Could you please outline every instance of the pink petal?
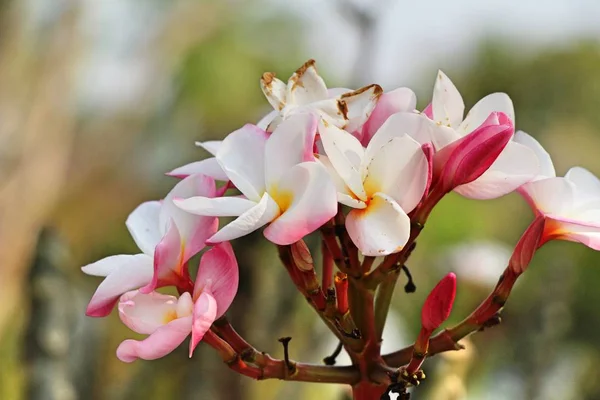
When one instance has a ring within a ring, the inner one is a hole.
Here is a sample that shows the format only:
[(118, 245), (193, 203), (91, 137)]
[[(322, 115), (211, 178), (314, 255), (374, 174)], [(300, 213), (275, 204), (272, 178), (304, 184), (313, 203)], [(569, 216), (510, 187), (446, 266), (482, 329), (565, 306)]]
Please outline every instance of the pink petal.
[(415, 93), (409, 88), (402, 87), (382, 94), (369, 118), (362, 128), (362, 144), (366, 146), (377, 131), (391, 115), (400, 112), (411, 112), (415, 110), (417, 101)]
[(225, 241), (229, 241), (239, 237), (244, 236), (262, 227), (272, 221), (280, 214), (280, 210), (277, 204), (268, 193), (264, 193), (260, 201), (253, 207), (239, 216), (239, 217), (219, 230), (215, 235), (208, 239), (206, 243), (211, 245)]
[(546, 214), (561, 215), (567, 215), (574, 209), (576, 188), (574, 184), (567, 179), (558, 177), (559, 178), (551, 178), (530, 182), (522, 186), (520, 191), (534, 210), (538, 210), (542, 213)]
[(214, 179), (204, 175), (196, 174), (188, 177), (179, 182), (168, 194), (165, 198), (163, 202), (159, 217), (160, 225), (165, 233), (170, 220), (173, 220), (180, 236), (181, 244), (184, 248), (183, 258), (181, 262), (185, 262), (204, 248), (206, 240), (214, 234), (218, 228), (218, 219), (211, 216), (205, 216), (191, 215), (184, 211), (174, 204), (174, 198), (184, 198), (196, 196), (213, 197), (216, 191)]
[(427, 298), (422, 309), (421, 320), (422, 326), (427, 332), (432, 332), (436, 329), (449, 317), (454, 301), (456, 293), (456, 277), (454, 273), (449, 273), (438, 283), (430, 293)]
[(267, 188), (277, 183), (282, 175), (295, 165), (305, 161), (314, 161), (313, 149), (315, 137), (317, 130), (317, 119), (315, 115), (308, 113), (293, 115), (280, 124), (278, 126), (268, 139), (265, 149), (265, 172)]
[(145, 286), (140, 289), (141, 293), (147, 294), (159, 287), (163, 286), (185, 284), (189, 278), (187, 275), (187, 269), (184, 268), (183, 251), (179, 232), (175, 224), (171, 223), (166, 234), (161, 241), (156, 247), (154, 255), (154, 273), (151, 281)]
[(371, 162), (366, 168), (364, 186), (368, 196), (372, 196), (377, 192), (385, 193), (396, 201), (406, 213), (412, 211), (420, 201), (424, 193), (428, 178), (428, 162), (419, 144), (407, 135), (392, 139), (375, 154)]
[(296, 242), (306, 235), (316, 230), (337, 213), (337, 192), (324, 167), (316, 162), (307, 162), (296, 165), (283, 176), (277, 188), (277, 194), (273, 193), (273, 198), (278, 204), (283, 213), (267, 227), (264, 232), (265, 237), (274, 243), (281, 245), (286, 245)]
[(463, 120), (464, 108), (464, 103), (461, 95), (453, 83), (442, 71), (438, 71), (437, 78), (434, 87), (432, 103), (432, 107), (433, 121), (456, 129)]
[(530, 263), (535, 253), (542, 243), (541, 243), (545, 225), (545, 217), (540, 215), (530, 224), (530, 225), (524, 233), (517, 244), (509, 262), (509, 266), (515, 273), (520, 274), (526, 270)]
[(223, 141), (216, 156), (217, 160), (228, 177), (239, 190), (249, 199), (253, 201), (258, 202), (265, 190), (264, 158), (266, 142), (268, 138), (268, 134), (259, 128), (250, 124), (246, 124), (245, 126), (229, 134)]
[(410, 219), (401, 207), (392, 198), (381, 193), (376, 193), (370, 201), (367, 207), (363, 210), (351, 210), (346, 219), (346, 227), (351, 238), (354, 243), (365, 256), (382, 256), (400, 251), (406, 243), (409, 237), (410, 231)]
[(432, 103), (429, 103), (422, 112), (423, 115), (432, 120), (433, 120), (433, 116)]
[(220, 318), (227, 310), (231, 304), (238, 290), (239, 278), (238, 264), (232, 248), (229, 242), (223, 242), (216, 245), (202, 256), (194, 289), (194, 298), (197, 298), (205, 287), (209, 288), (211, 295), (215, 298), (217, 305), (217, 309), (216, 318)]
[(474, 105), (458, 128), (459, 132), (464, 135), (469, 133), (483, 124), (492, 112), (502, 112), (512, 121), (513, 127), (515, 124), (515, 115), (512, 101), (508, 95), (504, 93), (493, 93), (483, 98)]
[(159, 225), (159, 216), (161, 205), (159, 201), (150, 201), (141, 204), (129, 215), (126, 221), (126, 225), (135, 242), (142, 252), (148, 255), (152, 255), (155, 247), (158, 243), (162, 236)]
[(147, 294), (143, 294), (136, 290), (124, 294), (120, 297), (118, 308), (121, 321), (132, 330), (141, 334), (151, 334), (159, 328), (177, 317), (177, 312), (178, 300), (176, 297), (155, 292), (151, 292)]
[[(98, 266), (91, 264), (82, 268), (84, 272), (91, 271), (94, 273), (107, 273), (107, 277), (101, 282), (89, 303), (86, 310), (86, 315), (93, 317), (101, 317), (108, 316), (122, 294), (131, 290), (137, 289), (149, 283), (152, 279), (153, 274), (152, 257), (145, 254), (137, 254), (128, 256), (124, 255), (109, 257), (99, 261), (100, 265)], [(109, 264), (113, 264), (112, 268)]]
[(472, 199), (490, 199), (497, 198), (512, 192), (524, 184), (535, 178), (539, 173), (540, 167), (539, 160), (535, 153), (529, 148), (521, 144), (511, 141), (509, 141), (504, 149), (493, 164), (477, 179), (467, 184), (461, 185), (455, 188), (455, 192)]
[(468, 135), (446, 147), (436, 154), (434, 161), (434, 173), (441, 171), (439, 180), (443, 186), (443, 191), (449, 191), (457, 186), (471, 182), (478, 178), (494, 163), (513, 135), (513, 127), (511, 122), (505, 115), (493, 113), (483, 125)]
[(192, 336), (189, 349), (189, 356), (192, 356), (194, 350), (205, 334), (210, 328), (217, 317), (217, 302), (213, 296), (207, 291), (201, 294), (194, 304), (192, 328)]
[(140, 341), (128, 339), (122, 342), (117, 349), (117, 356), (121, 361), (129, 363), (139, 359), (152, 360), (160, 358), (170, 353), (180, 345), (190, 333), (192, 328), (192, 316), (182, 318), (178, 318), (159, 328), (144, 340)]
[(211, 157), (200, 161), (193, 162), (170, 171), (167, 175), (182, 179), (194, 174), (202, 174), (210, 177), (216, 180), (225, 181), (229, 179), (218, 163), (215, 157)]

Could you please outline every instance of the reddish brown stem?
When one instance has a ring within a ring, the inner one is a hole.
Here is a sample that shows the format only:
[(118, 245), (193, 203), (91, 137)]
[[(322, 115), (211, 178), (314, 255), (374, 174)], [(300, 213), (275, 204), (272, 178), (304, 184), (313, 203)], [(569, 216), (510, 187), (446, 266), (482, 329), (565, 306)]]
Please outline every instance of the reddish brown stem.
[(322, 287), (325, 289), (329, 288), (332, 285), (334, 261), (331, 253), (327, 245), (324, 240), (321, 241), (322, 255)]

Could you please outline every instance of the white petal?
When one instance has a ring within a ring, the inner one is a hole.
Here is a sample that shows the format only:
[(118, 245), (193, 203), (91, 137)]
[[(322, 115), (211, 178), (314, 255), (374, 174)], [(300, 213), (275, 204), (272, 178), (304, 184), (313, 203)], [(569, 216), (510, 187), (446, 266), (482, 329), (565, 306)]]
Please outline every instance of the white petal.
[(276, 78), (274, 74), (268, 72), (264, 73), (260, 80), (261, 88), (265, 96), (273, 108), (278, 111), (282, 110), (286, 103), (286, 84), (280, 80)]
[(326, 170), (321, 164), (314, 162), (305, 162), (295, 166), (286, 173), (277, 187), (277, 193), (271, 193), (275, 201), (279, 204), (282, 214), (266, 228), (264, 234), (271, 241), (280, 245), (286, 245), (294, 243), (306, 235), (316, 230), (337, 213), (337, 192)]
[(206, 243), (219, 243), (225, 241), (229, 241), (248, 234), (258, 229), (272, 221), (280, 214), (280, 210), (276, 202), (266, 192), (256, 205), (225, 226), (209, 239)]
[(407, 241), (410, 233), (410, 219), (398, 204), (391, 198), (381, 193), (377, 193), (370, 202), (367, 208), (363, 210), (351, 210), (346, 219), (346, 227), (351, 238), (354, 243), (361, 251), (365, 256), (382, 256), (400, 251)]
[(596, 176), (586, 169), (581, 167), (574, 167), (569, 170), (565, 176), (565, 178), (573, 182), (576, 188), (576, 203), (579, 205), (600, 200), (600, 181)]
[(216, 156), (217, 153), (223, 141), (221, 140), (213, 140), (211, 141), (207, 141), (201, 142), (199, 141), (195, 142), (195, 146), (201, 147), (210, 153), (211, 155)]
[(265, 149), (265, 179), (268, 191), (272, 185), (277, 184), (281, 176), (294, 166), (305, 161), (314, 161), (313, 149), (315, 137), (317, 129), (317, 118), (312, 114), (305, 113), (292, 116), (280, 124), (271, 135), (267, 141)]
[(536, 155), (539, 161), (540, 165), (540, 169), (539, 174), (534, 180), (543, 179), (545, 178), (556, 177), (555, 169), (553, 163), (549, 154), (541, 145), (537, 140), (528, 134), (522, 131), (517, 131), (514, 136), (513, 140), (516, 142), (526, 146), (532, 150)]
[(464, 109), (464, 103), (462, 97), (457, 89), (450, 79), (441, 71), (438, 71), (437, 78), (434, 87), (432, 103), (433, 120), (443, 125), (455, 128), (459, 126), (463, 119)]
[(428, 162), (418, 142), (406, 135), (394, 138), (381, 148), (374, 156), (372, 160), (365, 170), (366, 171), (364, 185), (367, 195), (371, 196), (378, 192), (382, 192), (394, 199), (403, 209), (407, 213), (413, 210), (421, 200), (427, 184), (428, 174)]
[(325, 99), (328, 97), (327, 88), (323, 80), (316, 71), (314, 60), (309, 60), (292, 75), (287, 84), (287, 104), (304, 105), (317, 101)]
[(161, 239), (162, 235), (159, 223), (159, 216), (161, 205), (159, 201), (150, 201), (141, 204), (129, 215), (126, 221), (126, 225), (135, 242), (142, 252), (149, 255), (153, 255), (154, 249)]
[(507, 115), (515, 126), (515, 115), (512, 101), (508, 95), (504, 93), (493, 93), (483, 98), (474, 105), (472, 109), (468, 112), (466, 117), (457, 130), (463, 135), (471, 132), (480, 126), (489, 116), (493, 112), (501, 112)]
[(370, 85), (357, 90), (341, 95), (339, 101), (345, 104), (346, 116), (348, 123), (344, 128), (349, 132), (360, 130), (373, 111), (379, 98), (383, 93), (382, 88), (378, 85)]
[(170, 171), (167, 175), (182, 178), (195, 174), (202, 174), (211, 177), (216, 180), (225, 181), (229, 179), (217, 161), (215, 157), (210, 158), (188, 164)]
[(529, 199), (537, 209), (546, 214), (551, 214), (560, 216), (569, 215), (573, 209), (576, 189), (574, 183), (567, 179), (558, 177), (556, 178), (549, 178), (527, 183), (522, 187), (522, 191)]
[(539, 161), (533, 150), (519, 143), (510, 141), (500, 155), (487, 171), (474, 181), (467, 184), (458, 186), (454, 190), (465, 197), (473, 199), (490, 199), (497, 198), (512, 192), (538, 175), (540, 166)]
[(359, 199), (366, 200), (366, 196), (363, 188), (362, 179), (360, 171), (364, 155), (364, 150), (358, 139), (346, 132), (336, 127), (321, 121), (319, 125), (319, 132), (324, 149), (329, 160), (339, 175), (349, 188)]
[(223, 217), (239, 216), (254, 207), (257, 203), (240, 197), (222, 197), (218, 198), (196, 197), (192, 197), (187, 199), (175, 199), (174, 202), (176, 206), (189, 213), (200, 215)]
[(401, 112), (391, 115), (374, 135), (369, 143), (365, 152), (365, 160), (367, 164), (379, 150), (388, 142), (396, 137), (400, 137), (406, 134), (410, 136), (420, 144), (431, 143), (437, 152), (442, 148), (460, 138), (457, 132), (450, 128), (438, 125), (422, 114), (410, 113)]
[(275, 118), (279, 116), (279, 111), (275, 110), (273, 110), (259, 120), (256, 126), (261, 129), (267, 131), (269, 126), (273, 121)]
[(248, 124), (240, 129), (229, 134), (223, 141), (216, 156), (219, 163), (233, 184), (249, 199), (258, 202), (265, 190), (264, 157), (265, 151), (265, 147), (268, 136), (265, 132), (253, 125)]
[(139, 255), (114, 255), (102, 259), (95, 262), (82, 267), (81, 268), (84, 273), (88, 275), (105, 277), (112, 273), (116, 270), (124, 267), (133, 262), (131, 261)]
[(362, 201), (355, 198), (356, 196), (349, 189), (346, 184), (339, 175), (329, 160), (327, 156), (323, 155), (315, 155), (317, 160), (327, 171), (331, 180), (335, 187), (337, 191), (337, 198), (339, 203), (346, 205), (353, 208), (357, 208), (361, 209), (366, 207), (366, 204)]

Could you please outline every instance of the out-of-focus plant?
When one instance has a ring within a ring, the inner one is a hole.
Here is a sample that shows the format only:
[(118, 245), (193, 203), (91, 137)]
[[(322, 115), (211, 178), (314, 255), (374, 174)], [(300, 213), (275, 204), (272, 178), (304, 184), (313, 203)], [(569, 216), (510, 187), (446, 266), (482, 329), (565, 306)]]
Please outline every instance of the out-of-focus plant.
[[(285, 82), (266, 72), (260, 80), (262, 89), (273, 110), (256, 125), (246, 124), (222, 140), (197, 143), (213, 156), (175, 169), (169, 174), (182, 179), (163, 200), (143, 203), (130, 216), (126, 224), (142, 254), (111, 256), (82, 268), (87, 274), (105, 277), (86, 310), (89, 316), (107, 316), (116, 305), (122, 322), (133, 330), (149, 336), (143, 340), (125, 340), (117, 349), (117, 357), (126, 362), (156, 359), (173, 351), (191, 334), (190, 356), (201, 340), (214, 349), (231, 369), (250, 378), (351, 384), (354, 399), (409, 398), (408, 388), (424, 380), (423, 363), (433, 354), (461, 349), (460, 339), (499, 323), (501, 311), (519, 277), (525, 272), (538, 248), (555, 239), (579, 242), (594, 249), (600, 249), (600, 180), (583, 168), (574, 167), (563, 177), (557, 177), (550, 156), (534, 138), (514, 128), (515, 116), (511, 99), (505, 93), (493, 93), (480, 100), (465, 116), (462, 96), (444, 73), (437, 73), (431, 102), (422, 112), (416, 111), (416, 95), (406, 87), (384, 93), (377, 84), (357, 89), (328, 89), (310, 59)], [(456, 292), (456, 276), (448, 273), (429, 294), (422, 308), (420, 333), (413, 345), (384, 356), (381, 351), (382, 334), (394, 289), (433, 208), (452, 191), (474, 200), (494, 199), (517, 190), (534, 210), (534, 218), (515, 246), (507, 266), (490, 295), (462, 321), (433, 335), (449, 316)], [(233, 328), (225, 315), (238, 289), (238, 263), (229, 242), (263, 228), (266, 239), (276, 245), (282, 263), (296, 289), (336, 337), (353, 362), (351, 366), (335, 366), (335, 354), (324, 359), (324, 366), (291, 361), (288, 348), (290, 338), (280, 338), (285, 356), (280, 360), (256, 349)], [(323, 249), (319, 272), (304, 237), (317, 233)], [(190, 259), (206, 246), (212, 247), (201, 255), (198, 274), (193, 279), (188, 269)], [(175, 287), (178, 297), (157, 292), (161, 287)], [(218, 229), (218, 218), (236, 218)]]

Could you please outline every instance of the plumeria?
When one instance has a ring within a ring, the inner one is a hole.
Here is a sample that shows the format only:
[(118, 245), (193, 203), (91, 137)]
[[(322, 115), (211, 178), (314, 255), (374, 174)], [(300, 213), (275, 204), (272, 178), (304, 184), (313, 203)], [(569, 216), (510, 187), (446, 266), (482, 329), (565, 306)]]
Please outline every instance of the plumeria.
[(346, 227), (351, 238), (364, 255), (373, 256), (386, 255), (401, 250), (409, 238), (410, 230), (410, 220), (407, 214), (417, 206), (423, 195), (428, 182), (428, 162), (420, 145), (413, 139), (406, 135), (400, 136), (384, 141), (377, 140), (377, 135), (385, 135), (387, 131), (401, 132), (403, 127), (395, 124), (395, 120), (389, 118), (365, 150), (355, 137), (323, 120), (319, 128), (323, 145), (326, 155), (319, 156), (319, 160), (326, 166), (337, 188), (339, 202), (352, 208), (346, 219)]
[(105, 277), (93, 296), (87, 308), (86, 315), (101, 317), (109, 314), (121, 295), (128, 291), (141, 288), (141, 292), (148, 293), (159, 287), (173, 285), (184, 290), (193, 287), (187, 268), (187, 261), (204, 248), (206, 240), (216, 232), (218, 223), (217, 218), (209, 217), (191, 216), (177, 208), (173, 203), (173, 197), (200, 195), (210, 197), (215, 195), (215, 181), (203, 175), (191, 175), (178, 183), (162, 202), (156, 201), (145, 202), (136, 208), (128, 218), (126, 224), (134, 240), (142, 253), (133, 255), (114, 255), (82, 267), (83, 272), (90, 275)]
[(260, 81), (262, 90), (274, 110), (261, 121), (258, 125), (272, 132), (277, 126), (282, 121), (295, 114), (305, 112), (311, 112), (325, 119), (330, 123), (352, 132), (361, 128), (373, 110), (379, 97), (382, 93), (381, 87), (377, 85), (370, 85), (357, 90), (338, 89), (328, 90), (326, 84), (317, 72), (314, 60), (309, 60), (290, 77), (287, 84), (276, 78), (273, 73), (264, 73)]
[(177, 207), (194, 214), (224, 217), (233, 216), (238, 217), (207, 240), (211, 244), (241, 237), (268, 224), (263, 234), (272, 242), (282, 245), (294, 243), (320, 227), (337, 213), (335, 188), (324, 168), (314, 160), (313, 145), (317, 127), (317, 117), (311, 114), (297, 114), (281, 123), (271, 135), (256, 126), (248, 125), (230, 134), (223, 142), (217, 153), (216, 158), (230, 180), (245, 197), (228, 197), (212, 198), (204, 196), (176, 199)]
[(187, 336), (191, 335), (189, 350), (190, 357), (198, 344), (216, 319), (222, 316), (231, 304), (237, 291), (239, 278), (237, 262), (230, 244), (226, 242), (216, 245), (202, 256), (192, 295), (187, 291), (182, 293), (179, 298), (154, 292), (144, 293), (138, 290), (128, 292), (121, 296), (118, 307), (121, 321), (135, 332), (150, 335), (142, 341), (127, 339), (117, 348), (117, 355), (122, 361), (131, 362), (139, 358), (149, 360), (163, 357), (180, 345)]
[[(285, 83), (266, 72), (261, 79), (261, 88), (274, 110), (257, 125), (246, 124), (222, 139), (196, 143), (212, 156), (172, 170), (168, 175), (181, 179), (162, 201), (144, 202), (129, 215), (126, 225), (142, 253), (112, 256), (83, 267), (84, 273), (104, 277), (87, 308), (88, 316), (107, 316), (117, 303), (121, 321), (138, 334), (149, 335), (143, 340), (126, 340), (117, 348), (117, 356), (125, 362), (163, 357), (191, 336), (189, 355), (201, 341), (214, 348), (231, 369), (256, 379), (272, 378), (351, 384), (355, 400), (379, 398), (397, 387), (406, 399), (408, 386), (417, 384), (425, 377), (420, 369), (427, 355), (461, 348), (459, 339), (499, 323), (502, 310), (519, 276), (525, 272), (539, 247), (553, 239), (571, 240), (600, 251), (600, 180), (584, 168), (574, 167), (563, 177), (557, 177), (550, 156), (532, 136), (515, 129), (515, 115), (511, 99), (503, 92), (486, 95), (464, 116), (464, 102), (456, 87), (441, 70), (436, 77), (431, 104), (421, 112), (416, 111), (416, 96), (410, 88), (399, 88), (383, 93), (379, 85), (370, 85), (357, 90), (328, 89), (316, 69), (314, 60), (309, 60)], [(406, 264), (433, 208), (452, 190), (472, 199), (492, 199), (518, 190), (534, 210), (534, 220), (521, 236), (493, 292), (460, 323), (431, 336), (450, 315), (456, 291), (456, 276), (450, 272), (430, 293), (421, 311), (421, 331), (413, 346), (388, 355), (381, 355), (381, 337), (397, 279), (402, 269), (413, 283)], [(234, 330), (224, 315), (238, 290), (238, 265), (229, 241), (263, 228), (266, 239), (277, 245), (279, 256), (293, 284), (342, 343), (333, 355), (325, 358), (327, 367), (292, 362), (285, 347), (283, 361), (256, 350)], [(195, 279), (188, 271), (188, 260), (207, 246), (213, 246), (202, 255)], [(354, 364), (348, 367), (331, 366), (343, 347)], [(321, 240), (322, 262), (311, 254), (313, 239)], [(179, 296), (167, 295), (156, 290), (171, 285)], [(218, 230), (218, 218), (235, 217)], [(317, 230), (321, 236), (303, 240)]]

